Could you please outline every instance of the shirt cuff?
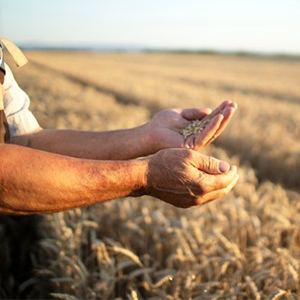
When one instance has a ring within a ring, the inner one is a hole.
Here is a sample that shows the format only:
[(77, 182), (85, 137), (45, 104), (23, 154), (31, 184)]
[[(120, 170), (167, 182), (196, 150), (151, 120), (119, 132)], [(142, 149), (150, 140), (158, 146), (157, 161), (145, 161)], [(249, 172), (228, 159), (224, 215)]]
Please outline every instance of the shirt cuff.
[(7, 117), (8, 125), (9, 123), (10, 135), (11, 137), (31, 133), (39, 129), (40, 127), (36, 119), (32, 113), (28, 110), (24, 110), (20, 112), (11, 116)]

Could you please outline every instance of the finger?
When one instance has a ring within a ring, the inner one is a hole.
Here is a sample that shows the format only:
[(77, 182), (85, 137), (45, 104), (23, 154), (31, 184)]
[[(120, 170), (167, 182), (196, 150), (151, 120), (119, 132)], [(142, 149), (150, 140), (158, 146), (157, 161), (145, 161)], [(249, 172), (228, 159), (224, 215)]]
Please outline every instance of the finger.
[(213, 118), (203, 131), (198, 134), (195, 139), (195, 144), (193, 148), (199, 150), (205, 146), (214, 136), (218, 130), (224, 118), (222, 114), (219, 114)]
[(189, 120), (194, 120), (201, 119), (206, 116), (207, 116), (211, 113), (211, 109), (207, 108), (186, 108), (188, 109), (183, 109), (181, 112), (181, 116), (186, 119)]
[(228, 172), (226, 172), (222, 174), (208, 175), (208, 173), (203, 181), (203, 174), (200, 174), (199, 179), (199, 184), (201, 187), (204, 194), (207, 194), (214, 191), (222, 189), (227, 187), (235, 177), (237, 174), (237, 170), (236, 166), (231, 166)]
[(238, 108), (238, 104), (235, 102), (230, 103), (227, 107), (231, 107), (235, 109), (236, 110)]
[(195, 151), (190, 151), (191, 155), (192, 155), (191, 160), (191, 162), (195, 168), (208, 174), (220, 174), (225, 173), (230, 169), (230, 165), (228, 163), (209, 156), (203, 155)]
[(216, 108), (211, 112), (209, 116), (206, 117), (202, 120), (210, 119), (219, 114), (222, 113), (223, 110), (226, 106), (231, 104), (233, 102), (229, 100), (225, 100), (227, 101), (224, 101)]
[(219, 114), (220, 115), (215, 116), (203, 131), (196, 135), (193, 134), (187, 137), (185, 142), (185, 146), (186, 148), (195, 149), (198, 151), (203, 148), (206, 144), (214, 135), (220, 126), (221, 123), (223, 118), (223, 115)]
[(185, 141), (185, 148), (194, 149), (194, 147), (195, 135), (193, 134), (189, 136), (188, 136)]
[(239, 175), (236, 175), (235, 177), (230, 184), (226, 187), (222, 189), (215, 191), (213, 191), (203, 196), (202, 196), (200, 201), (202, 201), (201, 204), (203, 204), (219, 198), (221, 198), (228, 194), (236, 184), (239, 179)]
[(231, 103), (225, 107), (222, 111), (222, 113), (224, 116), (224, 117), (228, 115), (228, 114), (231, 110), (236, 111), (237, 107), (238, 107), (237, 103), (233, 102)]
[(226, 108), (223, 114), (224, 117), (218, 129), (216, 130), (214, 135), (210, 137), (210, 139), (211, 140), (207, 141), (207, 145), (208, 144), (212, 143), (217, 137), (221, 135), (221, 134), (225, 129), (229, 123), (233, 116), (235, 112), (235, 110), (233, 107), (229, 107), (227, 108)]
[(222, 174), (214, 176), (213, 175), (211, 189), (207, 191), (210, 192), (214, 191), (212, 190), (217, 190), (222, 189), (227, 187), (235, 177), (237, 174), (237, 167), (235, 166), (230, 166), (230, 169), (226, 172)]

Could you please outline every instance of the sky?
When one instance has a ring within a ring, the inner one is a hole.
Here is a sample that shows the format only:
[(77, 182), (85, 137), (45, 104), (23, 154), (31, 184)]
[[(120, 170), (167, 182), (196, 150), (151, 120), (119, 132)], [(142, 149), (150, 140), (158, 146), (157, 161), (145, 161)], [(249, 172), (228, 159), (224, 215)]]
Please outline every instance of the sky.
[(95, 45), (126, 46), (134, 46), (150, 48), (212, 49), (222, 51), (252, 51), (259, 52), (300, 54), (300, 0), (255, 0), (249, 1), (225, 0), (153, 0), (149, 1), (135, 0), (24, 0), (0, 0), (0, 36), (5, 37), (20, 44), (34, 43), (63, 46), (91, 46)]

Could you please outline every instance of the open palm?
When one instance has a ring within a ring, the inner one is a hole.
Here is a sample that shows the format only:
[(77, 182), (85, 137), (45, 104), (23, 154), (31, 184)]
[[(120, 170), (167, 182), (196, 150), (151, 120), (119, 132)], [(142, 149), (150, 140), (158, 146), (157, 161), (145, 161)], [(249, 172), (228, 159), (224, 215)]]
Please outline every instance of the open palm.
[[(150, 120), (148, 124), (150, 133), (151, 141), (154, 146), (154, 150), (157, 151), (167, 148), (190, 148), (198, 151), (200, 150), (215, 140), (224, 130), (234, 114), (237, 107), (237, 103), (235, 103), (228, 100), (221, 103), (217, 108), (212, 111), (207, 108), (197, 108), (181, 109), (177, 108), (164, 110), (155, 115), (152, 120)], [(192, 120), (209, 120), (209, 122), (204, 130), (195, 135), (191, 135), (185, 139), (181, 133), (181, 131), (189, 125)]]

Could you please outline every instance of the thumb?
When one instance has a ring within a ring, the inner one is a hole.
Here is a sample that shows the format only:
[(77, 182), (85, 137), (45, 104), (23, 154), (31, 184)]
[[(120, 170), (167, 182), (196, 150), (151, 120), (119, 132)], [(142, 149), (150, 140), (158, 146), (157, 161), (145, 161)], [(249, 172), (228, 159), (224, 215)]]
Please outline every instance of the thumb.
[(230, 165), (227, 162), (219, 160), (210, 156), (203, 155), (195, 151), (193, 151), (193, 161), (194, 165), (196, 168), (209, 174), (218, 174), (225, 173), (230, 169)]

